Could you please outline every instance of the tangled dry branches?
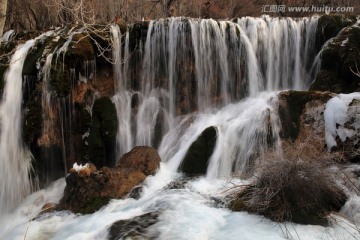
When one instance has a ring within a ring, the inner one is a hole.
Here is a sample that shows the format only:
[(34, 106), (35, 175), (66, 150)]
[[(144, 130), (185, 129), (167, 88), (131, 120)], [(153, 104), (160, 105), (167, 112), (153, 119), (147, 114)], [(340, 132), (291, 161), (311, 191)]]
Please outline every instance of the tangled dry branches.
[(334, 177), (334, 172), (319, 162), (317, 163), (305, 161), (297, 161), (280, 160), (265, 162), (260, 169), (254, 183), (239, 194), (236, 199), (231, 204), (232, 210), (244, 210), (259, 213), (275, 221), (280, 222), (289, 221), (306, 224), (321, 224), (325, 223), (325, 217), (332, 211), (338, 211), (345, 202), (347, 198), (345, 194), (337, 184)]

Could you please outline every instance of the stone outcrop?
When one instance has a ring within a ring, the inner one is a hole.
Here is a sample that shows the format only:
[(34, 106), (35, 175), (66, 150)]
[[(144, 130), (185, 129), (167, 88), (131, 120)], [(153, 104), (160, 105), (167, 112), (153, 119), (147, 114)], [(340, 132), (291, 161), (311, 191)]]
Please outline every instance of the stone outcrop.
[[(108, 238), (109, 240), (126, 239), (148, 239), (147, 229), (158, 221), (159, 213), (157, 212), (151, 212), (132, 218), (133, 219), (120, 220), (112, 224), (112, 225), (109, 229), (109, 233)], [(155, 236), (151, 236), (152, 239)]]
[(360, 126), (356, 124), (359, 120), (360, 108), (359, 100), (354, 100), (349, 106), (347, 111), (348, 119), (344, 126), (337, 127), (345, 127), (355, 132), (354, 136), (343, 141), (338, 137), (336, 138), (337, 146), (328, 151), (325, 139), (325, 124), (324, 113), (326, 104), (331, 98), (337, 95), (329, 92), (310, 92), (286, 91), (279, 94), (279, 113), (282, 129), (281, 134), (284, 158), (296, 160), (298, 159), (309, 160), (328, 160), (340, 162), (356, 162), (359, 158)]
[(144, 146), (138, 146), (134, 148), (129, 152), (124, 154), (118, 161), (117, 168), (121, 168), (136, 169), (142, 172), (146, 175), (150, 175), (155, 174), (155, 173), (159, 167), (159, 164), (161, 160), (160, 157), (155, 149), (150, 147)]
[(205, 174), (207, 170), (208, 164), (215, 147), (217, 139), (217, 128), (212, 126), (205, 129), (197, 139), (197, 140), (192, 143), (183, 160), (178, 170), (189, 175)]
[(323, 15), (319, 18), (318, 23), (316, 35), (316, 41), (315, 43), (317, 51), (321, 51), (320, 50), (324, 43), (328, 41), (330, 39), (337, 36), (338, 33), (344, 28), (352, 25), (357, 22), (356, 21), (356, 17), (354, 16), (348, 16), (342, 15), (338, 14), (340, 15)]
[(95, 100), (92, 110), (92, 119), (89, 136), (87, 140), (88, 142), (88, 157), (89, 161), (94, 163), (98, 168), (105, 166), (110, 167), (114, 167), (116, 135), (118, 124), (117, 116), (115, 106), (109, 97), (103, 97)]
[(134, 187), (142, 183), (148, 175), (155, 174), (157, 169), (159, 168), (160, 158), (156, 150), (150, 147), (137, 147), (123, 156), (119, 161), (119, 165), (114, 168), (103, 167), (98, 170), (93, 164), (89, 163), (79, 169), (71, 169), (69, 174), (66, 178), (66, 185), (63, 196), (57, 209), (64, 210), (69, 210), (78, 213), (86, 214), (95, 212), (108, 203), (110, 199), (118, 199), (126, 197)]
[(360, 77), (354, 74), (359, 71), (360, 61), (360, 57), (359, 53), (360, 49), (360, 27), (357, 23), (341, 30), (338, 35), (327, 42), (322, 48), (320, 53), (321, 61), (321, 65), (320, 70), (310, 88), (310, 90), (325, 91), (329, 91), (337, 93), (346, 93), (355, 92), (360, 90)]
[[(303, 114), (307, 111), (307, 106), (313, 106), (317, 104), (324, 105), (334, 94), (327, 92), (305, 91), (284, 91), (279, 94), (279, 109), (278, 109), (282, 127), (281, 132), (281, 138), (286, 140), (290, 140), (294, 141), (298, 138), (300, 133), (304, 128), (304, 118)], [(324, 109), (322, 109), (322, 113), (320, 113), (319, 118), (323, 113)]]

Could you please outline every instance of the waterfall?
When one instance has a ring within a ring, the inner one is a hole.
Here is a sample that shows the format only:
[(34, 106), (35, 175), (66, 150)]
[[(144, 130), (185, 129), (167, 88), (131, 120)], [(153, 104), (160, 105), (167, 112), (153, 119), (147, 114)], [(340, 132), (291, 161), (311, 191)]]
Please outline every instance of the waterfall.
[[(225, 206), (231, 194), (237, 194), (240, 186), (249, 186), (251, 179), (239, 178), (237, 174), (246, 173), (262, 154), (275, 153), (281, 158), (280, 126), (277, 91), (284, 89), (307, 89), (312, 77), (310, 72), (316, 52), (312, 52), (317, 18), (292, 19), (284, 18), (243, 18), (230, 21), (216, 21), (209, 19), (172, 18), (150, 21), (146, 37), (134, 44), (129, 40), (133, 37), (131, 29), (122, 34), (117, 26), (111, 27), (113, 46), (113, 70), (115, 90), (112, 100), (116, 106), (118, 121), (116, 151), (117, 159), (136, 145), (151, 145), (157, 148), (163, 162), (155, 176), (148, 176), (138, 189), (138, 198), (113, 199), (105, 206), (93, 214), (76, 214), (69, 211), (51, 211), (39, 215), (45, 203), (58, 203), (63, 194), (66, 183), (64, 179), (60, 179), (49, 186), (22, 199), (31, 187), (29, 176), (30, 162), (29, 152), (21, 145), (21, 74), (25, 56), (36, 40), (31, 40), (18, 48), (13, 57), (6, 78), (5, 90), (0, 108), (1, 126), (0, 145), (0, 176), (1, 180), (0, 205), (0, 239), (113, 239), (109, 234), (114, 226), (119, 228), (118, 237), (154, 239), (236, 239), (240, 238), (255, 240), (262, 239), (317, 238), (326, 239), (339, 237), (360, 240), (360, 235), (356, 228), (359, 221), (350, 222), (346, 218), (358, 218), (359, 197), (350, 196), (343, 216), (331, 215), (331, 222), (327, 225), (306, 225), (275, 222), (253, 213), (229, 211)], [(48, 84), (51, 63), (67, 50), (71, 40), (66, 40), (62, 47), (47, 56), (43, 70), (43, 109), (52, 106), (56, 109), (58, 125), (51, 122), (52, 108), (43, 113), (44, 121), (43, 132), (49, 132), (47, 128), (57, 127), (62, 153), (64, 157), (72, 140), (67, 136), (73, 127), (72, 92), (68, 98), (52, 96), (56, 101), (52, 102)], [(190, 147), (208, 126), (216, 129), (217, 140), (204, 177), (185, 177), (177, 172)], [(81, 81), (92, 79), (94, 62), (85, 62), (85, 76)], [(23, 200), (12, 213), (6, 214), (21, 200)], [(78, 73), (73, 67), (70, 71), (72, 78)], [(83, 107), (92, 112), (88, 100)], [(68, 33), (72, 39), (74, 28)], [(351, 172), (359, 171), (357, 165)], [(93, 97), (100, 95), (95, 92)]]
[(121, 91), (116, 93), (112, 99), (115, 104), (117, 112), (118, 123), (118, 127), (116, 147), (116, 160), (123, 154), (131, 150), (133, 143), (132, 125), (131, 118), (132, 114), (131, 105), (132, 94), (128, 91)]
[(121, 34), (119, 26), (116, 26), (112, 25), (110, 30), (112, 35), (113, 45), (112, 47), (113, 51), (112, 53), (114, 65), (113, 64), (114, 75), (114, 79), (116, 79), (116, 81), (114, 81), (115, 86), (114, 86), (116, 91), (120, 91), (118, 90), (124, 88), (124, 83), (123, 85), (124, 80), (122, 74), (121, 63), (122, 59), (121, 56), (122, 54), (121, 49), (122, 51), (121, 44)]
[(249, 38), (257, 57), (265, 82), (263, 88), (269, 91), (284, 89), (291, 89), (302, 90), (308, 87), (312, 80), (312, 76), (309, 76), (309, 73), (315, 52), (313, 52), (315, 40), (315, 36), (317, 25), (317, 17), (296, 19), (288, 18), (272, 18), (265, 16), (261, 18), (244, 17), (236, 21), (246, 33)]
[[(155, 145), (157, 137), (163, 140), (159, 150), (164, 160), (176, 170), (190, 145), (206, 127), (214, 126), (218, 127), (218, 140), (208, 170), (208, 177), (224, 176), (236, 172), (243, 172), (259, 153), (265, 151), (268, 144), (267, 139), (269, 133), (273, 138), (276, 152), (280, 154), (279, 137), (280, 125), (276, 114), (277, 110), (276, 95), (266, 96), (258, 94), (263, 91), (276, 91), (286, 89), (302, 90), (307, 88), (313, 79), (310, 72), (315, 54), (313, 50), (317, 21), (317, 17), (296, 19), (286, 18), (272, 18), (265, 16), (259, 18), (246, 17), (231, 21), (217, 21), (210, 19), (171, 18), (150, 21), (144, 46), (144, 54), (141, 62), (139, 87), (134, 89), (130, 83), (135, 78), (129, 70), (131, 57), (128, 41), (129, 31), (123, 41), (118, 27), (112, 27), (113, 45), (113, 58), (117, 60), (114, 69), (118, 90), (113, 99), (117, 107), (119, 122), (117, 139), (118, 145), (118, 156), (136, 145)], [(191, 126), (176, 127), (186, 115), (194, 113)], [(135, 92), (138, 100), (135, 112), (130, 102)], [(159, 132), (159, 122), (165, 127)], [(212, 122), (203, 118), (217, 119)]]
[(1, 124), (0, 147), (1, 154), (0, 159), (1, 192), (0, 193), (0, 212), (5, 213), (11, 211), (26, 195), (30, 193), (32, 189), (32, 185), (30, 177), (31, 161), (31, 153), (23, 146), (22, 139), (22, 91), (22, 71), (26, 56), (31, 47), (35, 44), (36, 40), (29, 40), (23, 45), (18, 46), (11, 59), (9, 68), (5, 75), (5, 87), (0, 109)]
[(125, 56), (122, 55), (122, 47), (121, 38), (122, 34), (120, 30), (119, 26), (111, 25), (111, 35), (113, 40), (112, 51), (112, 58), (114, 62), (113, 66), (114, 78), (114, 84), (115, 94), (112, 99), (116, 107), (117, 112), (118, 124), (118, 129), (116, 141), (116, 161), (123, 154), (131, 150), (133, 143), (132, 122), (132, 113), (131, 104), (133, 93), (127, 89), (126, 79), (128, 69), (124, 66), (128, 66), (129, 56), (128, 57), (129, 51), (129, 36), (128, 31), (126, 35)]

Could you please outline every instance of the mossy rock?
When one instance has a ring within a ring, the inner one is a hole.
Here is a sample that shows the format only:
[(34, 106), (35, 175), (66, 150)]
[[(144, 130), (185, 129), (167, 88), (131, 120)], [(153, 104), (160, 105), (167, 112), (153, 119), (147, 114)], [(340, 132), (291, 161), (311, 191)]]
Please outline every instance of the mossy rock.
[(320, 70), (316, 77), (315, 81), (312, 84), (309, 89), (310, 91), (314, 90), (321, 91), (326, 91), (337, 92), (341, 91), (341, 86), (339, 86), (339, 80), (335, 71), (327, 70)]
[(342, 30), (337, 36), (329, 41), (323, 48), (321, 52), (321, 69), (310, 88), (310, 90), (325, 91), (331, 91), (337, 93), (350, 93), (360, 90), (360, 77), (355, 74), (358, 65), (360, 66), (360, 24), (355, 24)]
[(117, 129), (117, 115), (115, 107), (115, 105), (111, 100), (109, 97), (101, 97), (95, 101), (92, 109), (93, 123), (95, 120), (95, 122), (100, 124), (100, 131), (102, 136), (106, 138), (112, 138), (116, 137)]
[(89, 150), (89, 136), (92, 122), (91, 115), (87, 109), (83, 108), (80, 112), (79, 121), (78, 134), (81, 134), (82, 138), (81, 145), (80, 159), (81, 158), (83, 162), (89, 162), (89, 154), (88, 156)]
[(24, 113), (23, 134), (23, 138), (26, 143), (30, 143), (36, 141), (37, 137), (41, 135), (42, 113), (42, 95), (41, 91), (38, 86), (38, 89), (32, 93), (32, 94), (25, 108)]
[(323, 48), (321, 54), (321, 69), (329, 70), (333, 71), (337, 71), (339, 69), (341, 62), (340, 57), (338, 51), (338, 43), (333, 42), (329, 42), (328, 45)]
[[(73, 37), (71, 42), (68, 47), (67, 51), (63, 52), (58, 52), (54, 57), (58, 61), (53, 61), (51, 69), (51, 77), (50, 82), (51, 90), (59, 97), (65, 97), (69, 95), (72, 89), (73, 85), (77, 83), (79, 79), (79, 74), (85, 76), (87, 70), (85, 65), (86, 61), (93, 60), (97, 57), (95, 51), (91, 38), (84, 33), (79, 34), (75, 34)], [(63, 45), (66, 39), (62, 37), (56, 42), (58, 43), (55, 47), (59, 47)]]
[(63, 62), (63, 60), (58, 61), (60, 62), (53, 61), (51, 68), (50, 88), (52, 92), (54, 92), (57, 97), (65, 97), (69, 95), (72, 89), (72, 81), (70, 72), (70, 68), (67, 64)]
[(91, 214), (97, 211), (108, 204), (111, 199), (108, 197), (97, 196), (92, 198), (91, 198), (86, 202), (83, 205), (79, 210), (79, 213), (86, 214)]
[(113, 166), (115, 162), (115, 146), (118, 123), (116, 110), (114, 104), (109, 97), (101, 97), (95, 101), (92, 110), (92, 121), (88, 145), (89, 143), (89, 160), (95, 164), (99, 168), (103, 166)]
[(84, 133), (91, 129), (91, 115), (89, 111), (85, 108), (82, 108), (80, 112), (80, 128), (79, 126), (80, 133)]
[(197, 139), (197, 140), (192, 143), (183, 160), (179, 168), (179, 170), (189, 175), (206, 174), (208, 164), (215, 147), (217, 139), (217, 128), (212, 126), (205, 129)]
[(348, 26), (353, 25), (356, 21), (356, 16), (334, 15), (322, 15), (319, 19), (316, 34), (316, 47), (318, 51), (319, 51), (321, 47), (325, 42), (334, 37), (344, 28)]
[(73, 36), (72, 42), (69, 47), (68, 51), (66, 53), (66, 58), (73, 58), (73, 57), (82, 59), (83, 60), (92, 60), (96, 57), (93, 44), (89, 36), (88, 36), (84, 33), (80, 33), (82, 34), (77, 34)]

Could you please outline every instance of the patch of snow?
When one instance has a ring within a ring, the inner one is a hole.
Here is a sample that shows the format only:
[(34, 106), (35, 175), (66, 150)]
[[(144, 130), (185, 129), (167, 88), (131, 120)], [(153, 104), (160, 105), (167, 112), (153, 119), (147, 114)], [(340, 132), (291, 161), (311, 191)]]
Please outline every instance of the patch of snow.
[(79, 172), (83, 169), (88, 168), (89, 164), (87, 163), (84, 165), (81, 164), (79, 165), (76, 163), (73, 164), (73, 169), (74, 169), (78, 172)]
[(333, 146), (337, 146), (336, 140), (335, 140), (337, 136), (344, 142), (347, 138), (351, 138), (355, 133), (355, 131), (351, 129), (347, 129), (344, 125), (349, 120), (347, 111), (350, 103), (355, 99), (360, 100), (360, 93), (358, 92), (348, 94), (340, 94), (333, 98), (328, 101), (326, 105), (324, 113), (325, 127), (325, 138), (328, 150), (329, 152)]

